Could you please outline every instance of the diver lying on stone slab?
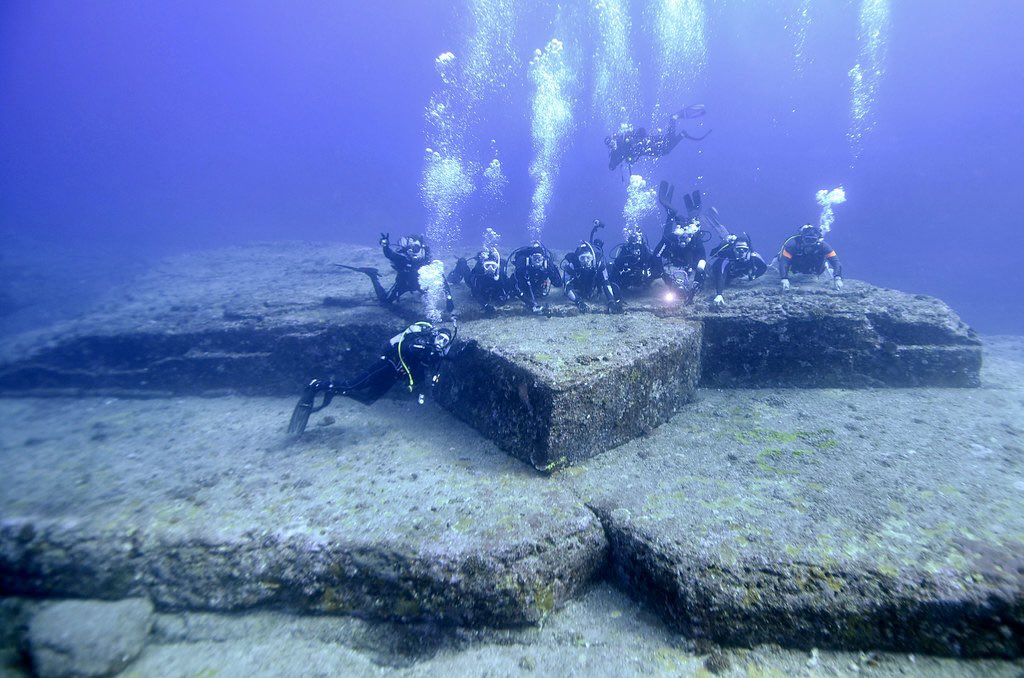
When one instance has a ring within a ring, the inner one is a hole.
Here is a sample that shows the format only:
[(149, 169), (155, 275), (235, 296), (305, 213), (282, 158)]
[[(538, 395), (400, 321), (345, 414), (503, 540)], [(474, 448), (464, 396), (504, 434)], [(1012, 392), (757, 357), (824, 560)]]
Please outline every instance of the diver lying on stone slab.
[(535, 241), (529, 245), (515, 250), (505, 262), (503, 268), (510, 263), (513, 267), (513, 272), (507, 275), (511, 291), (521, 299), (531, 313), (539, 314), (548, 312), (548, 306), (540, 302), (548, 296), (551, 287), (562, 287), (562, 276), (551, 252), (539, 242)]
[[(436, 327), (427, 322), (417, 322), (391, 339), (379, 359), (359, 376), (349, 382), (337, 382), (333, 379), (314, 379), (306, 386), (300, 399), (294, 409), (288, 428), (288, 434), (301, 434), (305, 429), (310, 415), (325, 408), (335, 396), (345, 396), (367, 405), (373, 404), (398, 382), (406, 383), (409, 393), (417, 393), (419, 404), (424, 404), (426, 394), (439, 380), (438, 372), (442, 359), (448, 357), (457, 333), (457, 328)], [(318, 396), (322, 400), (316, 404)]]
[(631, 289), (647, 289), (653, 281), (663, 275), (663, 268), (660, 259), (654, 255), (650, 248), (646, 236), (640, 231), (634, 230), (627, 233), (626, 242), (618, 244), (611, 252), (611, 261), (608, 267), (609, 279), (617, 293)]
[[(371, 267), (355, 267), (337, 263), (337, 266), (366, 274), (371, 281), (380, 304), (387, 306), (396, 302), (403, 293), (410, 292), (425, 293), (420, 277), (420, 269), (431, 263), (430, 250), (424, 241), (423, 236), (411, 235), (401, 238), (397, 248), (391, 247), (389, 233), (381, 233), (380, 244), (395, 273), (395, 279), (390, 289), (385, 290), (381, 283), (378, 269)], [(454, 304), (447, 281), (442, 280), (446, 309), (449, 314), (454, 310)]]
[(671, 116), (666, 130), (657, 129), (654, 134), (649, 135), (644, 127), (627, 127), (606, 138), (605, 143), (609, 150), (609, 169), (614, 170), (624, 162), (630, 167), (643, 156), (655, 158), (665, 156), (675, 148), (683, 138), (695, 141), (703, 140), (711, 130), (700, 136), (692, 136), (684, 130), (677, 130), (677, 124), (680, 119), (693, 119), (703, 116), (706, 112), (704, 105), (696, 104), (685, 107)]
[(502, 261), (499, 250), (494, 246), (490, 246), (470, 258), (459, 258), (454, 269), (447, 279), (450, 284), (465, 282), (475, 300), (480, 303), (486, 315), (493, 315), (496, 306), (507, 302), (510, 297), (509, 284), (503, 273)]
[(835, 289), (843, 289), (842, 267), (836, 252), (824, 239), (824, 235), (820, 227), (805, 223), (798, 233), (785, 241), (778, 257), (778, 264), (783, 291), (790, 288), (790, 278), (792, 274), (805, 274), (820, 275), (828, 270), (831, 274)]
[(667, 286), (678, 291), (682, 296), (684, 304), (689, 304), (702, 287), (706, 276), (707, 256), (704, 244), (712, 235), (700, 226), (701, 196), (699, 190), (683, 196), (687, 211), (685, 218), (672, 205), (673, 186), (662, 180), (659, 189), (659, 201), (666, 211), (666, 219), (662, 238), (654, 250), (654, 255), (661, 260), (663, 271), (662, 278)]
[(565, 294), (577, 307), (582, 312), (587, 312), (589, 308), (586, 302), (594, 300), (599, 295), (603, 294), (608, 313), (622, 313), (623, 305), (609, 279), (603, 249), (603, 241), (594, 237), (597, 231), (605, 225), (596, 219), (588, 241), (581, 241), (575, 250), (565, 255), (561, 264)]
[(759, 254), (753, 251), (750, 237), (744, 233), (739, 235), (731, 235), (712, 250), (711, 256), (716, 258), (713, 267), (713, 276), (716, 289), (716, 295), (713, 301), (714, 308), (721, 308), (725, 303), (723, 295), (724, 289), (734, 281), (744, 277), (748, 280), (753, 280), (764, 274), (767, 269), (767, 265)]

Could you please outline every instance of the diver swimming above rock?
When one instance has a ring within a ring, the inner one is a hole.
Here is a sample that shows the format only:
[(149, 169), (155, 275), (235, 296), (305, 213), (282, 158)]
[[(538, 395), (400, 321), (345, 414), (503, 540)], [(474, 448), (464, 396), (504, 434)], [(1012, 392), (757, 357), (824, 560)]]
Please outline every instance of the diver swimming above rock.
[(707, 256), (704, 244), (711, 236), (710, 232), (703, 229), (700, 217), (702, 204), (700, 192), (696, 190), (683, 196), (687, 215), (680, 214), (672, 205), (673, 186), (662, 180), (659, 189), (659, 202), (666, 211), (666, 218), (662, 238), (654, 250), (654, 254), (662, 263), (663, 272), (662, 278), (666, 285), (677, 290), (682, 296), (683, 304), (689, 304), (702, 287), (706, 277)]
[[(298, 435), (304, 431), (310, 415), (325, 408), (335, 396), (345, 396), (367, 405), (373, 404), (399, 381), (406, 382), (409, 393), (416, 393), (419, 404), (425, 403), (425, 395), (439, 380), (438, 372), (442, 359), (448, 357), (457, 333), (457, 328), (436, 327), (427, 322), (417, 322), (392, 338), (378, 360), (355, 379), (345, 382), (337, 382), (333, 379), (314, 379), (306, 386), (289, 422), (288, 433)], [(316, 404), (318, 396), (322, 400)]]
[(646, 236), (640, 231), (634, 230), (627, 233), (626, 242), (618, 244), (611, 252), (611, 261), (609, 265), (609, 278), (618, 293), (631, 289), (647, 289), (653, 281), (663, 275), (663, 268), (660, 259), (654, 255), (650, 248)]
[(767, 265), (759, 254), (752, 250), (751, 238), (744, 233), (739, 235), (731, 235), (712, 250), (711, 256), (716, 258), (713, 267), (713, 274), (716, 290), (716, 295), (713, 300), (713, 306), (718, 309), (725, 305), (723, 294), (725, 288), (734, 281), (743, 278), (751, 281), (763, 275), (767, 269)]
[(447, 279), (450, 284), (465, 282), (475, 300), (480, 303), (486, 315), (492, 315), (496, 309), (496, 305), (504, 304), (510, 297), (508, 282), (504, 274), (500, 252), (494, 245), (479, 252), (475, 257), (458, 259), (454, 269)]
[(548, 312), (548, 306), (540, 301), (547, 297), (552, 286), (561, 287), (563, 283), (561, 274), (551, 252), (541, 242), (535, 241), (514, 251), (505, 263), (513, 265), (513, 272), (507, 275), (511, 289), (523, 302), (531, 313), (539, 314)]
[(670, 117), (666, 130), (658, 129), (652, 134), (648, 134), (646, 128), (627, 126), (604, 140), (609, 150), (609, 169), (614, 170), (623, 163), (630, 167), (642, 157), (658, 158), (669, 154), (683, 138), (699, 142), (710, 134), (710, 130), (702, 135), (694, 136), (681, 129), (677, 129), (679, 119), (693, 119), (701, 117), (707, 112), (701, 103), (684, 107)]
[[(374, 267), (356, 267), (343, 264), (336, 264), (337, 266), (366, 274), (370, 278), (379, 302), (386, 306), (393, 304), (406, 292), (426, 292), (421, 283), (419, 270), (431, 263), (430, 249), (425, 243), (423, 236), (411, 235), (401, 238), (396, 249), (390, 245), (390, 237), (388, 233), (381, 233), (379, 242), (385, 256), (389, 261), (395, 272), (395, 279), (390, 289), (385, 290), (380, 281), (380, 272)], [(448, 283), (442, 276), (440, 283), (443, 288), (446, 306), (446, 311), (450, 314), (455, 308)]]
[(794, 274), (820, 275), (829, 269), (834, 286), (838, 290), (843, 288), (842, 267), (836, 252), (824, 239), (822, 228), (811, 224), (804, 224), (799, 232), (786, 240), (778, 255), (778, 265), (783, 290), (790, 289), (790, 277)]
[(603, 250), (603, 241), (594, 237), (596, 232), (605, 225), (596, 219), (588, 241), (581, 241), (575, 250), (565, 255), (561, 264), (565, 294), (576, 306), (579, 311), (585, 313), (589, 310), (587, 302), (595, 299), (599, 294), (603, 294), (607, 311), (611, 313), (622, 313), (623, 305), (610, 282)]

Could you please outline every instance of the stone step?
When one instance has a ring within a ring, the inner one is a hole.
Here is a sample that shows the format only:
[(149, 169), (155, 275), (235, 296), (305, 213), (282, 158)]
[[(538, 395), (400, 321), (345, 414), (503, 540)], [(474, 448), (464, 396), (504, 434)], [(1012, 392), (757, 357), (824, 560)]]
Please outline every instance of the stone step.
[(0, 433), (0, 457), (4, 471), (0, 492), (0, 595), (99, 598), (149, 597), (160, 609), (218, 610), (281, 609), (460, 625), (512, 626), (537, 623), (589, 581), (607, 562), (607, 541), (599, 520), (562, 484), (551, 482), (499, 451), (437, 407), (386, 399), (368, 409), (344, 398), (300, 440), (284, 433), (294, 399), (234, 398), (106, 399), (1, 399), (0, 414), (9, 424)]
[[(550, 300), (552, 317), (527, 316), (518, 301), (487, 319), (462, 286), (455, 287), (463, 337), (474, 346), (450, 366), (439, 395), (446, 407), (510, 453), (542, 470), (588, 458), (650, 431), (687, 402), (697, 384), (716, 387), (780, 387), (977, 386), (981, 360), (980, 341), (943, 302), (849, 281), (841, 294), (814, 280), (796, 281), (788, 294), (780, 291), (777, 280), (763, 279), (728, 289), (726, 308), (714, 311), (703, 296), (687, 308), (662, 303), (657, 289), (629, 301), (625, 316), (581, 315), (556, 290)], [(239, 393), (257, 395), (297, 394), (312, 377), (353, 376), (375, 360), (387, 339), (424, 314), (413, 294), (389, 311), (376, 304), (367, 276), (331, 265), (380, 266), (386, 281), (391, 279), (378, 249), (334, 244), (274, 243), (191, 254), (166, 261), (87, 315), (49, 331), (7, 343), (0, 366), (0, 393), (43, 395), (113, 394), (170, 395)]]

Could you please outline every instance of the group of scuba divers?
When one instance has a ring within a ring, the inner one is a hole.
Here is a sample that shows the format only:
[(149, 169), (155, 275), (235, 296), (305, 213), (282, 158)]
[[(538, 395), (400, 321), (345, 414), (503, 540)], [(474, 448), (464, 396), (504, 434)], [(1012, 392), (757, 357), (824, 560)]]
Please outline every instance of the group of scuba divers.
[[(497, 307), (518, 298), (530, 313), (548, 315), (549, 308), (545, 301), (553, 287), (559, 287), (580, 312), (587, 313), (591, 306), (601, 302), (608, 313), (624, 312), (623, 292), (648, 290), (657, 279), (666, 286), (666, 298), (690, 305), (710, 277), (716, 293), (711, 304), (716, 310), (725, 306), (724, 291), (733, 281), (759, 279), (769, 268), (746, 233), (733, 234), (722, 224), (714, 207), (703, 210), (700, 191), (684, 195), (685, 213), (672, 206), (674, 187), (662, 180), (657, 198), (667, 213), (661, 239), (653, 249), (641, 230), (629, 230), (624, 241), (605, 255), (604, 242), (595, 235), (605, 225), (596, 219), (588, 237), (559, 261), (539, 240), (517, 249), (504, 259), (496, 246), (488, 246), (472, 257), (458, 259), (452, 273), (439, 281), (452, 329), (418, 321), (391, 339), (377, 361), (356, 378), (348, 382), (316, 378), (308, 384), (294, 410), (288, 430), (292, 435), (304, 432), (310, 414), (326, 407), (335, 396), (345, 396), (370, 405), (401, 381), (422, 405), (426, 392), (436, 384), (441, 361), (450, 356), (457, 332), (451, 286), (463, 282), (486, 315), (494, 314)], [(381, 233), (380, 244), (396, 275), (390, 287), (385, 289), (377, 268), (341, 266), (368, 275), (380, 303), (390, 307), (405, 293), (424, 293), (419, 270), (434, 261), (423, 236), (404, 236), (394, 248), (387, 233)], [(806, 224), (784, 242), (777, 259), (783, 290), (789, 290), (791, 274), (830, 274), (837, 290), (843, 287), (841, 262), (819, 226)], [(668, 131), (650, 137), (641, 130), (627, 130), (608, 139), (611, 169), (644, 156), (664, 155), (682, 138), (699, 139), (676, 131), (676, 120), (703, 115), (703, 107), (690, 106), (673, 116)], [(705, 246), (715, 232), (722, 241), (708, 253)]]
[[(642, 232), (633, 231), (605, 257), (604, 244), (595, 234), (604, 225), (596, 220), (588, 238), (559, 261), (540, 241), (518, 248), (503, 260), (497, 246), (487, 247), (471, 258), (459, 258), (453, 271), (442, 281), (446, 310), (452, 318), (452, 329), (419, 321), (391, 339), (378, 360), (354, 380), (314, 379), (306, 387), (289, 424), (289, 433), (301, 434), (311, 414), (326, 407), (336, 395), (349, 397), (370, 405), (401, 381), (423, 403), (425, 392), (437, 382), (441, 361), (449, 355), (457, 334), (451, 285), (464, 283), (485, 314), (492, 315), (497, 307), (518, 298), (530, 313), (548, 315), (549, 307), (544, 303), (553, 287), (560, 287), (580, 312), (588, 312), (591, 306), (602, 301), (608, 314), (624, 311), (623, 291), (646, 291), (657, 279), (664, 282), (668, 294), (689, 305), (710, 276), (715, 289), (712, 306), (719, 309), (725, 305), (723, 292), (734, 280), (753, 280), (763, 275), (768, 267), (746, 233), (732, 235), (720, 222), (714, 207), (702, 215), (700, 192), (684, 195), (685, 216), (671, 207), (672, 188), (662, 181), (659, 196), (668, 214), (661, 240), (652, 250)], [(833, 285), (839, 290), (843, 284), (841, 262), (819, 227), (808, 223), (784, 242), (777, 258), (782, 288), (788, 291), (791, 275), (831, 273)], [(418, 271), (433, 260), (423, 236), (406, 236), (393, 247), (387, 234), (381, 234), (380, 245), (396, 274), (392, 285), (385, 289), (378, 269), (347, 267), (368, 275), (381, 305), (390, 306), (406, 293), (423, 292)], [(703, 225), (708, 224), (723, 240), (707, 254), (705, 244), (713, 235)]]

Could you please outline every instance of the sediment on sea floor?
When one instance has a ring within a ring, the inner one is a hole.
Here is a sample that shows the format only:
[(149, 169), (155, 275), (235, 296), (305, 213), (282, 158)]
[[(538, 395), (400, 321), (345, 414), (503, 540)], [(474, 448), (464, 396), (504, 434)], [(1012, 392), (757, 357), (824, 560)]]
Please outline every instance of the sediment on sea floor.
[[(421, 315), (414, 299), (390, 313), (374, 303), (366, 277), (330, 268), (336, 258), (364, 266), (379, 260), (378, 251), (272, 245), (187, 256), (159, 268), (118, 299), (73, 323), (8, 344), (0, 376), (5, 420), (20, 423), (3, 431), (5, 475), (0, 496), (0, 593), (48, 596), (149, 596), (163, 609), (240, 609), (264, 607), (459, 624), (517, 625), (539, 622), (611, 563), (615, 582), (650, 600), (684, 632), (729, 643), (760, 642), (1020, 657), (1023, 586), (1019, 497), (1019, 390), (1004, 379), (999, 389), (935, 389), (979, 385), (982, 344), (943, 303), (851, 281), (840, 295), (810, 281), (784, 294), (768, 281), (729, 290), (726, 309), (664, 307), (650, 297), (631, 299), (625, 316), (585, 315), (552, 298), (552, 317), (527, 317), (515, 303), (488, 319), (457, 289), (466, 358), (444, 372), (435, 398), (478, 430), (479, 436), (442, 409), (387, 397), (371, 410), (342, 398), (312, 418), (305, 437), (289, 440), (282, 432), (299, 391), (309, 377), (351, 375), (376, 358), (384, 341)], [(815, 390), (718, 391), (721, 386), (817, 386)], [(100, 393), (177, 396), (150, 400), (89, 398)], [(224, 393), (271, 393), (274, 397), (191, 398)], [(918, 390), (842, 390), (833, 387), (909, 386)], [(80, 398), (25, 398), (59, 391)]]

